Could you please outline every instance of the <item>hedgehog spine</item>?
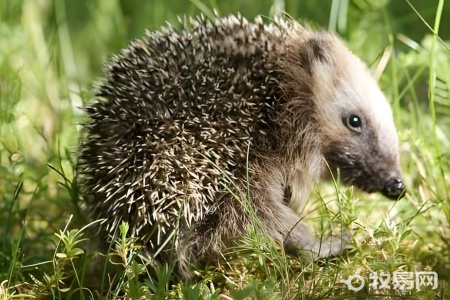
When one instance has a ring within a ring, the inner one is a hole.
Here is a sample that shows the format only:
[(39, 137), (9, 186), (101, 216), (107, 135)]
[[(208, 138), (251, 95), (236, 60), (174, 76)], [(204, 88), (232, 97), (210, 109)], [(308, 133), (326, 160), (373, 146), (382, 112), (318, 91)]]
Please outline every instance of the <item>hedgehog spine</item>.
[[(314, 183), (339, 170), (344, 183), (354, 185), (368, 192), (381, 192), (389, 198), (400, 198), (404, 192), (399, 163), (398, 142), (389, 105), (365, 66), (332, 34), (324, 31), (312, 32), (293, 22), (280, 20), (265, 26), (260, 16), (252, 23), (241, 17), (217, 18), (214, 24), (201, 18), (191, 20), (191, 27), (180, 30), (167, 28), (159, 32), (147, 32), (147, 37), (133, 42), (110, 62), (97, 92), (98, 101), (85, 109), (91, 120), (86, 126), (86, 137), (80, 147), (80, 175), (88, 203), (96, 217), (106, 217), (105, 232), (112, 233), (121, 221), (129, 222), (133, 235), (152, 252), (166, 245), (156, 259), (165, 261), (170, 250), (175, 250), (181, 272), (187, 276), (190, 264), (202, 257), (206, 262), (214, 261), (220, 252), (243, 234), (250, 221), (248, 213), (234, 195), (243, 199), (247, 197), (247, 171), (250, 179), (251, 205), (269, 235), (284, 245), (287, 252), (296, 253), (300, 248), (322, 256), (339, 254), (344, 242), (337, 238), (323, 243), (310, 234), (297, 213), (309, 196)], [(166, 242), (175, 231), (176, 239)], [(247, 149), (250, 144), (248, 162)]]

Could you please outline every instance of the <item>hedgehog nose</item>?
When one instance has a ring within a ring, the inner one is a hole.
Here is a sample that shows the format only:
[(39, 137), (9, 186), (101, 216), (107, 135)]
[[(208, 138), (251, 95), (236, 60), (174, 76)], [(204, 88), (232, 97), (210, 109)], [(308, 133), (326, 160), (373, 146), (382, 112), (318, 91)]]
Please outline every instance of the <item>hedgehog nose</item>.
[(401, 199), (405, 194), (406, 190), (404, 185), (401, 179), (397, 178), (391, 178), (385, 185), (382, 191), (383, 195), (384, 195), (389, 198), (395, 200)]

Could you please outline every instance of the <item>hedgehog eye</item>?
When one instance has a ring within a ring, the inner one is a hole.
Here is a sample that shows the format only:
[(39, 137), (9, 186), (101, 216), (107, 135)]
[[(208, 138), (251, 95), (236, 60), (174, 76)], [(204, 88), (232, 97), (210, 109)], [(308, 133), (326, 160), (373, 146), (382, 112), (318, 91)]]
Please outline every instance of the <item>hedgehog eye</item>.
[(347, 118), (345, 123), (348, 128), (354, 131), (360, 132), (361, 131), (362, 123), (361, 119), (358, 115), (354, 114), (352, 114)]

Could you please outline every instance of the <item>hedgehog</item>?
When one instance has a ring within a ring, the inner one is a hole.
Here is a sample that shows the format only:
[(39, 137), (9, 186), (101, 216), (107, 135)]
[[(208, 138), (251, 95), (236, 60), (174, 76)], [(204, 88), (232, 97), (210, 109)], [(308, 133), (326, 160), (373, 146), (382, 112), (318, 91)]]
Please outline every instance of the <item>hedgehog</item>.
[(133, 41), (119, 55), (113, 56), (96, 88), (96, 101), (85, 108), (89, 120), (84, 125), (85, 133), (79, 148), (79, 176), (89, 210), (95, 218), (103, 218), (102, 229), (110, 237), (124, 220), (129, 223), (129, 234), (159, 263), (175, 258), (180, 275), (188, 277), (191, 268), (200, 264), (213, 264), (227, 248), (234, 245), (252, 223), (251, 210), (260, 222), (260, 232), (264, 231), (288, 253), (295, 255), (300, 251), (323, 257), (339, 255), (346, 243), (345, 239), (320, 239), (309, 232), (300, 214), (316, 183), (337, 176), (345, 185), (352, 185), (368, 193), (379, 192), (391, 199), (400, 199), (405, 193), (399, 162), (398, 139), (390, 106), (365, 64), (347, 49), (335, 34), (322, 30), (314, 31), (303, 27), (294, 21), (281, 19), (265, 24), (260, 16), (250, 22), (242, 16), (231, 15), (210, 21), (202, 17), (182, 21), (181, 30), (168, 25), (159, 31), (147, 32), (145, 37)]

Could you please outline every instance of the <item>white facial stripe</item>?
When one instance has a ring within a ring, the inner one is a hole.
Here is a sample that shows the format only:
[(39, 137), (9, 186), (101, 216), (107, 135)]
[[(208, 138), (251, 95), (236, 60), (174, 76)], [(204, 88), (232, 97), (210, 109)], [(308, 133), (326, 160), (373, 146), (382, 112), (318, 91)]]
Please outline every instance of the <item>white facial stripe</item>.
[(354, 97), (356, 97), (351, 100), (359, 103), (359, 110), (364, 111), (366, 117), (370, 118), (370, 123), (374, 126), (378, 136), (378, 144), (391, 156), (398, 156), (398, 140), (391, 108), (387, 100), (370, 73), (360, 62), (359, 64), (362, 71), (350, 76), (348, 86), (353, 87)]

